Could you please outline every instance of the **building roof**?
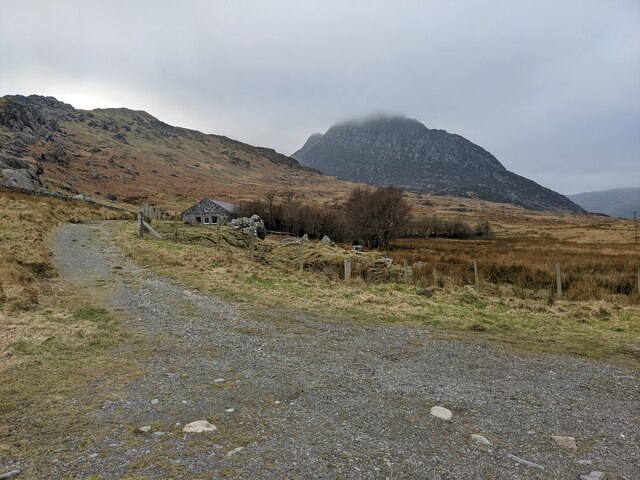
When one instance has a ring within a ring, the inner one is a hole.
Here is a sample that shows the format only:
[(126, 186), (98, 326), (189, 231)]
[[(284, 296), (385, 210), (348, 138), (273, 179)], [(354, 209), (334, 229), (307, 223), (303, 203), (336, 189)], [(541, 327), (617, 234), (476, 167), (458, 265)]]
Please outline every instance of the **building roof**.
[(210, 199), (206, 199), (214, 203), (223, 208), (231, 213), (233, 212), (237, 209), (238, 205), (233, 203), (222, 201), (220, 200)]
[(182, 215), (186, 214), (197, 206), (203, 204), (214, 204), (230, 213), (234, 213), (239, 206), (236, 204), (219, 200), (207, 198), (204, 198), (180, 214)]

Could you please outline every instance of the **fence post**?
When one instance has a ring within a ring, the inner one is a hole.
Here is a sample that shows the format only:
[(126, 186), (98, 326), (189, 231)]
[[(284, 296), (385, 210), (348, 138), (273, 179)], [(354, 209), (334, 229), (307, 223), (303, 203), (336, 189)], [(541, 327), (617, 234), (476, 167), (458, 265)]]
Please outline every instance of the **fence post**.
[(638, 292), (640, 295), (640, 265), (638, 268)]
[(217, 247), (218, 253), (221, 249), (220, 236), (221, 231), (221, 227), (220, 223), (221, 221), (219, 217), (217, 220), (216, 226), (217, 224)]
[(138, 214), (138, 237), (141, 238), (143, 237), (144, 228), (143, 223), (143, 215), (142, 211), (139, 211)]
[(474, 275), (475, 287), (478, 288), (479, 286), (479, 282), (478, 265), (477, 260), (474, 259), (473, 261)]
[(404, 284), (408, 284), (408, 262), (405, 258), (403, 264), (403, 270)]
[(250, 236), (250, 247), (251, 261), (255, 260), (254, 259), (254, 235), (251, 231)]
[(556, 261), (555, 269), (556, 273), (557, 293), (557, 297), (560, 298), (562, 297), (562, 289), (561, 272), (560, 263)]
[(432, 273), (434, 286), (437, 286), (437, 271), (435, 265), (432, 270)]
[(174, 226), (173, 224), (174, 230), (174, 242), (177, 242), (178, 237), (177, 226), (177, 221), (178, 213), (174, 214)]
[(347, 257), (345, 258), (344, 259), (344, 277), (345, 281), (346, 281), (350, 280), (351, 274), (351, 258)]
[(300, 273), (304, 272), (303, 271), (304, 264), (303, 253), (303, 245), (301, 240), (298, 246), (299, 268)]

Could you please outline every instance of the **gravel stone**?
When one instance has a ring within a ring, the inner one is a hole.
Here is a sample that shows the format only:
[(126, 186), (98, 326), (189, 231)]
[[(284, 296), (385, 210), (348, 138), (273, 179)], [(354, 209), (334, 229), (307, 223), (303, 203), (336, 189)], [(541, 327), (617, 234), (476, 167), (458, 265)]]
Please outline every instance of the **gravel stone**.
[(588, 474), (580, 475), (580, 480), (604, 480), (606, 477), (604, 473), (600, 471), (593, 471)]
[(199, 420), (187, 424), (182, 430), (183, 432), (188, 433), (199, 433), (213, 431), (217, 430), (216, 426), (211, 424), (205, 420)]
[(477, 434), (472, 434), (471, 437), (472, 440), (477, 443), (489, 446), (491, 445), (491, 442), (485, 437), (481, 435)]
[(450, 420), (453, 416), (452, 412), (448, 409), (440, 406), (435, 406), (431, 408), (430, 413), (431, 415), (444, 420)]
[[(568, 355), (540, 354), (519, 355), (516, 351), (477, 338), (474, 344), (433, 334), (428, 328), (393, 325), (366, 325), (334, 317), (285, 309), (268, 309), (225, 301), (209, 293), (198, 292), (137, 266), (112, 243), (112, 223), (68, 225), (58, 229), (52, 245), (61, 280), (72, 283), (88, 301), (116, 312), (129, 336), (113, 350), (115, 355), (131, 355), (142, 374), (129, 384), (115, 387), (108, 378), (92, 380), (88, 388), (63, 401), (73, 411), (80, 409), (92, 423), (91, 431), (70, 433), (20, 465), (28, 479), (86, 478), (94, 475), (109, 480), (130, 476), (145, 478), (220, 478), (230, 471), (245, 479), (303, 478), (441, 478), (576, 479), (586, 471), (572, 455), (549, 440), (558, 432), (570, 432), (577, 438), (591, 439), (581, 453), (613, 478), (636, 478), (640, 468), (638, 420), (640, 389), (637, 372), (605, 362)], [(183, 434), (175, 424), (210, 418), (234, 405), (235, 414), (216, 417), (216, 435)], [(492, 453), (469, 444), (470, 432), (491, 432)], [(455, 412), (455, 421), (445, 422), (429, 414), (433, 405), (445, 405)], [(172, 435), (130, 435), (138, 425), (151, 425)], [(513, 452), (545, 466), (545, 470), (529, 468), (507, 456)], [(241, 446), (246, 454), (227, 457), (225, 453)], [(10, 435), (18, 442), (22, 437), (19, 424)], [(97, 451), (100, 456), (87, 462), (86, 454)], [(163, 402), (153, 407), (148, 400), (157, 397)], [(281, 408), (273, 408), (275, 400), (283, 402)], [(37, 415), (56, 414), (45, 409)], [(0, 458), (0, 468), (10, 469)]]
[(536, 469), (544, 470), (544, 466), (519, 457), (512, 454), (507, 454), (507, 457), (517, 462), (532, 468), (538, 468)]
[(575, 451), (577, 451), (576, 441), (574, 437), (564, 436), (553, 436), (552, 434), (551, 438), (553, 441), (562, 447)]
[(21, 470), (16, 469), (5, 473), (4, 474), (0, 474), (0, 479), (4, 480), (5, 479), (9, 479), (15, 477), (21, 473)]

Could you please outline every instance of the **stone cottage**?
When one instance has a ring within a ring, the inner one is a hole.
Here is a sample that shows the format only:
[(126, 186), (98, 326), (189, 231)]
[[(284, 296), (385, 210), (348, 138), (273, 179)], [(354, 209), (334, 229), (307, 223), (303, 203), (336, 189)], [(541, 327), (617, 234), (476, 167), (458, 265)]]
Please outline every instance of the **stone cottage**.
[(182, 218), (185, 223), (199, 223), (207, 225), (220, 223), (223, 224), (227, 223), (237, 208), (237, 204), (206, 198), (205, 198), (182, 213)]

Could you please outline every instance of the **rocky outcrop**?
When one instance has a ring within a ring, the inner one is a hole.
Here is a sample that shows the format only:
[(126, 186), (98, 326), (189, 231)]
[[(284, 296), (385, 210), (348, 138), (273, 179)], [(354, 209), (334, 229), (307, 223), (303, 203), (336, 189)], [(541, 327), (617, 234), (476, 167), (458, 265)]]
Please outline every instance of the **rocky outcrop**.
[(10, 187), (22, 189), (31, 191), (35, 191), (43, 187), (42, 183), (38, 175), (26, 168), (20, 169), (14, 169), (4, 168), (0, 170), (0, 184)]
[(324, 135), (313, 134), (301, 149), (291, 156), (303, 164), (343, 179), (375, 185), (395, 185), (416, 193), (429, 193), (476, 198), (497, 202), (510, 203), (534, 210), (580, 212), (584, 211), (565, 197), (530, 180), (509, 171), (489, 152), (461, 136), (441, 130), (429, 129), (416, 120), (399, 117), (379, 117), (362, 122), (350, 122), (331, 127)]
[(243, 217), (232, 219), (229, 224), (232, 228), (238, 229), (248, 234), (252, 234), (257, 236), (261, 239), (264, 239), (266, 236), (266, 230), (264, 222), (259, 216), (254, 214), (250, 217)]

